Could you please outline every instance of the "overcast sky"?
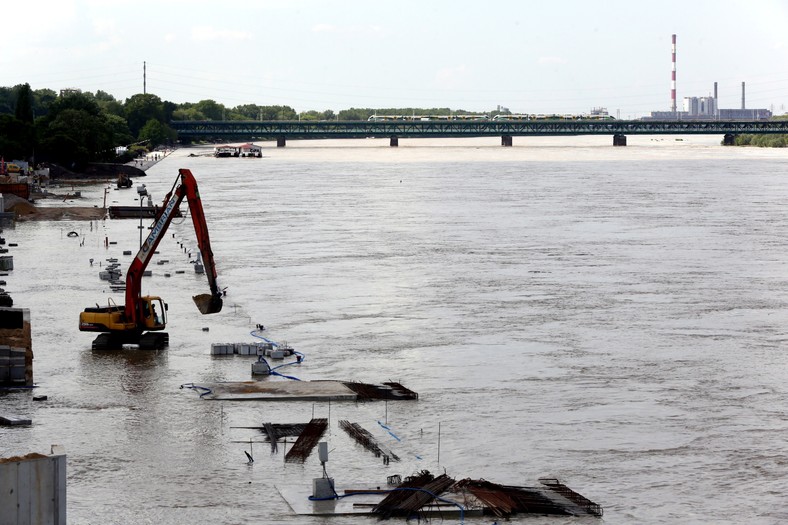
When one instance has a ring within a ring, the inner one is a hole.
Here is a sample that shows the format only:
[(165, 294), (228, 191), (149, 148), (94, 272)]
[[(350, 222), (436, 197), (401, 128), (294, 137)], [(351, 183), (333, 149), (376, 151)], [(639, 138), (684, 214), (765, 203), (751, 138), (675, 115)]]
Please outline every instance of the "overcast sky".
[(599, 105), (625, 119), (670, 107), (671, 34), (677, 34), (677, 98), (710, 95), (717, 80), (721, 108), (738, 108), (741, 104), (741, 82), (746, 82), (747, 108), (772, 108), (779, 114), (788, 111), (788, 0), (494, 0), (233, 0), (229, 2), (193, 0), (50, 0), (4, 1), (2, 6), (3, 36), (0, 45), (0, 86), (29, 83), (33, 89), (74, 87), (93, 92), (103, 90), (122, 100), (143, 91), (143, 61), (147, 64), (147, 92), (177, 103), (212, 99), (229, 107), (242, 104), (289, 105), (298, 111), (373, 107), (447, 107), (487, 113), (500, 104), (516, 113), (585, 112)]

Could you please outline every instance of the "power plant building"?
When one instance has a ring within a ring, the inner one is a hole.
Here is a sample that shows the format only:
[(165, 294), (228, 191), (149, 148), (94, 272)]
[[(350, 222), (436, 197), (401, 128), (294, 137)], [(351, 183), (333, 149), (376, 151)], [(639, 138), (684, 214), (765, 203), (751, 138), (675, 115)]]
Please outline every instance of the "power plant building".
[(683, 102), (683, 111), (678, 111), (676, 103), (676, 47), (677, 37), (673, 33), (671, 41), (671, 78), (670, 93), (671, 111), (654, 111), (642, 120), (703, 120), (707, 119), (724, 120), (769, 120), (772, 116), (772, 112), (767, 109), (745, 109), (745, 83), (741, 82), (741, 109), (719, 109), (718, 104), (717, 82), (714, 83), (714, 95), (703, 97), (684, 97)]
[(683, 111), (686, 112), (688, 117), (715, 117), (717, 113), (717, 105), (714, 97), (685, 97), (683, 100)]

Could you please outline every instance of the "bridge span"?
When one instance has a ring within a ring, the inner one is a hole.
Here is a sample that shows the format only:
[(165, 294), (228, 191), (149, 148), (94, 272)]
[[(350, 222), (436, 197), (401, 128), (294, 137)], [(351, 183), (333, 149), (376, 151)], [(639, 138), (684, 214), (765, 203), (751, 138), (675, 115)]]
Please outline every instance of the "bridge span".
[(608, 135), (613, 137), (613, 145), (626, 146), (626, 135), (722, 135), (724, 144), (732, 145), (736, 134), (788, 134), (788, 120), (769, 121), (709, 120), (666, 121), (640, 120), (530, 120), (522, 121), (488, 120), (460, 121), (406, 120), (400, 121), (172, 121), (169, 125), (178, 132), (180, 139), (269, 140), (276, 140), (279, 147), (285, 146), (287, 139), (354, 138), (390, 138), (390, 146), (398, 146), (398, 138), (416, 138), (479, 137), (500, 136), (502, 146), (511, 146), (514, 136), (553, 136)]

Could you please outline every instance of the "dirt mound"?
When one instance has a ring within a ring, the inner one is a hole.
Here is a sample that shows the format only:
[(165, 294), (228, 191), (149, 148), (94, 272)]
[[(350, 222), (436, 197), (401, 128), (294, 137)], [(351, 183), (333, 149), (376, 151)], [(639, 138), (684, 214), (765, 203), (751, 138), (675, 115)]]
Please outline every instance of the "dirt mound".
[(14, 213), (18, 221), (43, 221), (66, 220), (94, 220), (103, 219), (106, 215), (106, 209), (98, 207), (76, 207), (72, 206), (54, 207), (37, 207), (28, 201), (15, 195), (9, 194), (4, 194), (4, 211)]
[(17, 216), (29, 214), (35, 212), (36, 208), (35, 206), (25, 199), (13, 194), (3, 194), (4, 210), (2, 211), (14, 212)]
[(72, 207), (53, 207), (39, 208), (33, 207), (33, 211), (25, 214), (21, 214), (17, 213), (17, 220), (22, 221), (45, 221), (68, 220), (99, 220), (105, 218), (106, 214), (106, 209), (95, 207)]
[(23, 456), (16, 456), (5, 458), (0, 458), (0, 463), (18, 462), (21, 461), (32, 459), (46, 458), (48, 456), (38, 453), (29, 453)]

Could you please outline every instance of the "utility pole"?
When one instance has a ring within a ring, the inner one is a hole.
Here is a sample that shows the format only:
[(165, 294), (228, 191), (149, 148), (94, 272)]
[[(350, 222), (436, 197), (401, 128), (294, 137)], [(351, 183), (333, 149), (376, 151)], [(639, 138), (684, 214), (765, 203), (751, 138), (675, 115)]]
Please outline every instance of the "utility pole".
[(146, 94), (146, 63), (144, 60), (143, 65), (143, 94)]

